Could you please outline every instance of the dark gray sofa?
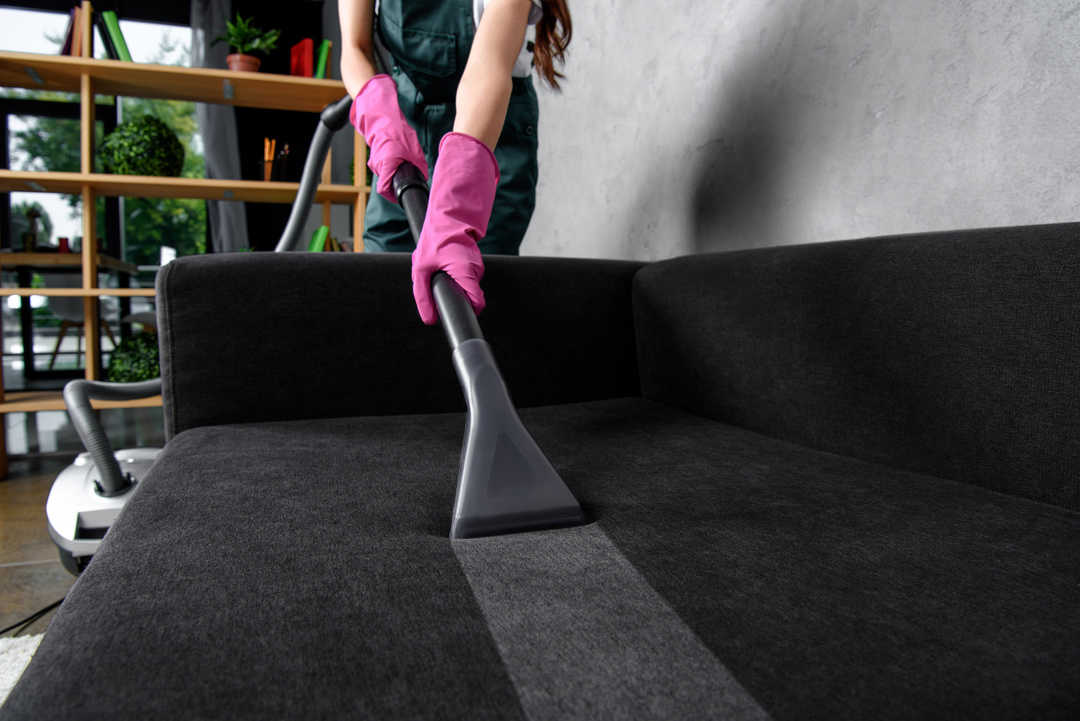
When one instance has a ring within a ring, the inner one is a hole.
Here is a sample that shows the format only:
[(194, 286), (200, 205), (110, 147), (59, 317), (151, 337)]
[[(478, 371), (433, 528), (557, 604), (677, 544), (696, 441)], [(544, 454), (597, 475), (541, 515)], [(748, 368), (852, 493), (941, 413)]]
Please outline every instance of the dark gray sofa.
[(593, 520), (585, 527), (451, 543), (447, 538), (465, 407), (440, 329), (421, 327), (412, 308), (407, 257), (286, 254), (212, 256), (178, 260), (159, 275), (159, 311), (168, 445), (60, 610), (0, 716), (4, 719), (292, 718), (455, 719), (660, 718), (809, 719), (1080, 719), (1080, 225), (1060, 225), (930, 234), (697, 256), (652, 263), (489, 258), (483, 325), (524, 421)]

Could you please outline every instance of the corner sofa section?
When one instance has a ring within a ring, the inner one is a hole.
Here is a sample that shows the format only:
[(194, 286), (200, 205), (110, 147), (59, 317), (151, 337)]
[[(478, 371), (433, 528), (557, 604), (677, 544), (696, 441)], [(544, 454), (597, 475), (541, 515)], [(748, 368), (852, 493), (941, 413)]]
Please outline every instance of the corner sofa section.
[(178, 260), (162, 274), (159, 287), (168, 446), (64, 604), (0, 718), (450, 718), (1071, 719), (1080, 714), (1080, 519), (1077, 507), (1076, 319), (1080, 304), (1080, 227), (1069, 225), (934, 234), (701, 256), (648, 264), (491, 257), (484, 283), (489, 305), (481, 320), (525, 423), (591, 517), (586, 527), (452, 543), (446, 538), (464, 417), (441, 331), (420, 326), (411, 305), (407, 257), (240, 256)]

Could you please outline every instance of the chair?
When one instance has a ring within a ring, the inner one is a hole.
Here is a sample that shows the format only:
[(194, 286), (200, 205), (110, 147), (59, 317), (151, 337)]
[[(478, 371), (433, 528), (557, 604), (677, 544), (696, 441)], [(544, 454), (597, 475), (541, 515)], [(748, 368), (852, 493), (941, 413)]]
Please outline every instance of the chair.
[[(52, 371), (63, 340), (70, 328), (77, 328), (79, 332), (78, 353), (82, 354), (82, 334), (85, 323), (83, 297), (72, 297), (50, 296), (48, 300), (48, 306), (51, 312), (61, 320), (59, 334), (47, 368)], [(72, 288), (81, 287), (81, 276), (75, 273), (70, 274), (60, 273), (42, 273), (47, 288)], [(114, 349), (118, 345), (108, 323), (101, 324)]]

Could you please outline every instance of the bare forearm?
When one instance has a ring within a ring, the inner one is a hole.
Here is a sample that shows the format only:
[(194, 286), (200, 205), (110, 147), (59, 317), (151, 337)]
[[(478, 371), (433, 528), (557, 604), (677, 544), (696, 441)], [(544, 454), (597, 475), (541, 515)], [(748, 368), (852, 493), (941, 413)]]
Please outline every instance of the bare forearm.
[(478, 27), (462, 79), (458, 87), (456, 99), (457, 112), (453, 130), (476, 138), (493, 150), (501, 133), (512, 89), (511, 71), (524, 40), (531, 0), (496, 0), (488, 5)]
[(493, 150), (499, 138), (508, 106), (512, 87), (509, 75), (505, 79), (488, 75), (471, 78), (464, 76), (457, 92), (457, 112), (453, 131), (467, 134), (479, 140)]
[(374, 64), (372, 48), (373, 21), (374, 13), (373, 0), (340, 0), (338, 6), (342, 40), (341, 65), (341, 76), (349, 94), (354, 97), (376, 72)]
[(372, 58), (359, 48), (346, 46), (342, 48), (341, 61), (341, 76), (350, 96), (355, 97), (363, 87), (366, 82), (376, 73)]

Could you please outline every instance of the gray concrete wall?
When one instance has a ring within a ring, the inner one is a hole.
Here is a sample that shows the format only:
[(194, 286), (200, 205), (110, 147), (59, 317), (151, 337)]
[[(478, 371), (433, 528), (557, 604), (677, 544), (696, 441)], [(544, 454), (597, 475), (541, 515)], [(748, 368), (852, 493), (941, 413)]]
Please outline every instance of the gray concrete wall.
[(1061, 0), (724, 0), (571, 2), (575, 32), (563, 93), (541, 90), (541, 175), (536, 213), (522, 249), (524, 254), (652, 259), (692, 252), (930, 230), (1077, 220), (1080, 212), (1080, 2)]

